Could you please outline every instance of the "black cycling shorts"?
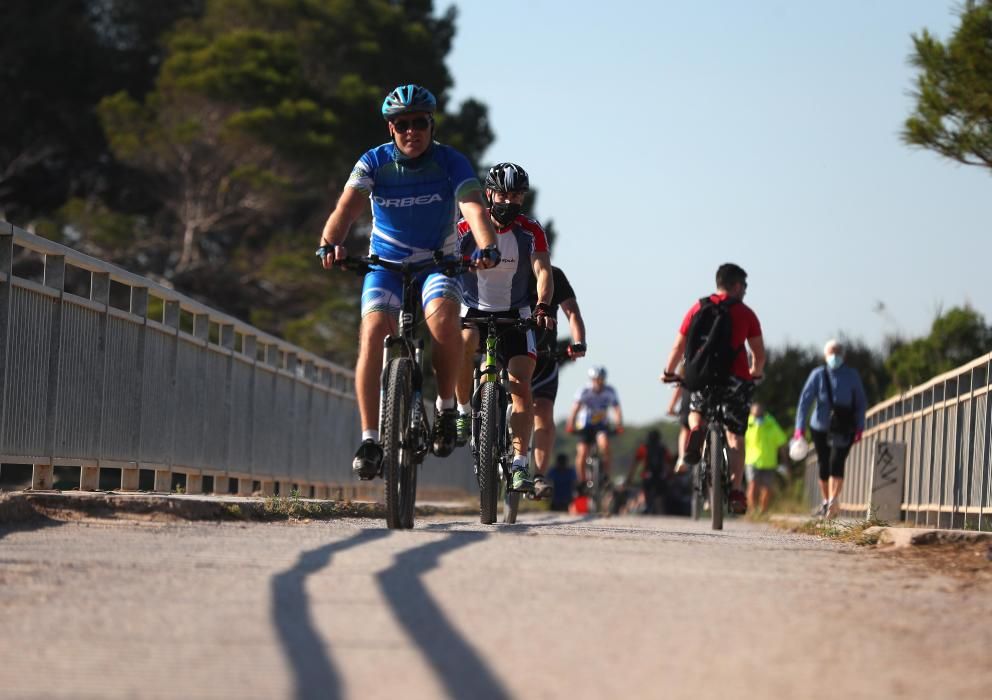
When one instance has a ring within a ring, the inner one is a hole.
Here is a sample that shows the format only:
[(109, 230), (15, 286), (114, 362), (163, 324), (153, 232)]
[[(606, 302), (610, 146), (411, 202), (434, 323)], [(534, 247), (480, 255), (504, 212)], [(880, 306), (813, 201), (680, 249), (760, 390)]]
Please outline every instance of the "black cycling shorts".
[(533, 399), (541, 398), (547, 399), (554, 403), (558, 392), (559, 380), (559, 364), (552, 360), (542, 357), (538, 359), (532, 379), (531, 386)]
[(584, 444), (591, 445), (596, 443), (598, 434), (603, 433), (609, 434), (609, 426), (603, 423), (584, 426), (580, 433), (580, 439)]
[[(535, 336), (533, 330), (523, 330), (510, 326), (497, 327), (499, 338), (498, 350), (499, 360), (504, 366), (508, 366), (509, 359), (518, 356), (529, 356), (536, 359), (536, 349)], [(479, 333), (479, 338), (477, 352), (484, 355), (486, 348), (486, 329), (472, 325)], [(485, 312), (470, 308), (464, 314), (464, 318), (476, 318), (489, 316), (491, 312)], [(499, 318), (522, 318), (518, 309), (502, 312), (495, 312)]]
[[(746, 431), (755, 384), (736, 377), (731, 377), (726, 386), (713, 387), (691, 393), (689, 403), (690, 411), (702, 413), (705, 417), (713, 408), (717, 408), (721, 411), (724, 425), (731, 433), (743, 436)], [(718, 406), (712, 406), (713, 401), (717, 402)]]

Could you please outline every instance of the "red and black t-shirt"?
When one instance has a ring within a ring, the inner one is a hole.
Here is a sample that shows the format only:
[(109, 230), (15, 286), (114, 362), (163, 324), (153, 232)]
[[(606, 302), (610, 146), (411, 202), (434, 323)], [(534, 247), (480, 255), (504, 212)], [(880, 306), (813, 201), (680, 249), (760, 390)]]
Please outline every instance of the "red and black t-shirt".
[[(757, 337), (762, 335), (760, 323), (754, 311), (742, 302), (730, 305), (730, 314), (732, 322), (731, 343), (733, 348), (741, 348), (734, 358), (731, 369), (733, 375), (748, 382), (752, 379), (749, 368), (748, 356), (743, 347), (747, 339)], [(686, 314), (680, 327), (680, 333), (684, 336), (688, 335), (690, 325), (693, 317), (701, 308), (698, 300)], [(715, 303), (720, 303), (728, 298), (728, 294), (712, 294), (709, 299)]]

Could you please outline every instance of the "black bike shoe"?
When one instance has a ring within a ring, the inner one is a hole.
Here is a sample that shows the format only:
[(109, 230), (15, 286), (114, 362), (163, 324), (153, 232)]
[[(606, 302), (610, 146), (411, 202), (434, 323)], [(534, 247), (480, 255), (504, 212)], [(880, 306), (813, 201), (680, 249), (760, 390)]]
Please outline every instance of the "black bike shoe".
[(380, 445), (371, 439), (365, 439), (356, 452), (353, 462), (353, 472), (362, 480), (372, 480), (380, 473), (383, 456), (383, 451)]
[(453, 408), (441, 411), (435, 410), (435, 417), (433, 429), (433, 453), (439, 457), (448, 457), (454, 449), (456, 441), (458, 412)]
[(537, 474), (534, 478), (533, 483), (534, 499), (538, 500), (552, 497), (553, 493), (553, 485), (541, 474)]

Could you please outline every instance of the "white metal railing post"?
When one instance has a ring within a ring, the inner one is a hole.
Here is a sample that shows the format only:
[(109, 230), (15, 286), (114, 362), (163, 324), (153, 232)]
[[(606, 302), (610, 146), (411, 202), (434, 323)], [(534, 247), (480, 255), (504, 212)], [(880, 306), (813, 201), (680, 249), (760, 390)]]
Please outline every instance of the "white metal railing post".
[(162, 323), (168, 330), (169, 341), (167, 358), (165, 367), (157, 371), (164, 371), (169, 378), (169, 387), (167, 396), (161, 398), (166, 403), (166, 425), (159, 427), (167, 432), (166, 462), (171, 469), (176, 464), (177, 448), (176, 444), (178, 430), (177, 425), (179, 410), (178, 358), (179, 352), (181, 325), (181, 307), (179, 302), (170, 300), (164, 301)]
[(99, 390), (94, 397), (94, 411), (97, 417), (98, 426), (96, 439), (97, 449), (97, 467), (82, 466), (80, 476), (80, 490), (97, 490), (99, 486), (100, 465), (104, 455), (104, 436), (106, 428), (107, 374), (108, 370), (107, 359), (107, 333), (109, 314), (110, 274), (92, 271), (90, 275), (90, 300), (103, 306), (98, 319), (97, 340), (97, 365), (100, 371)]
[(225, 351), (225, 375), (223, 401), (225, 416), (225, 426), (222, 449), (222, 460), (224, 472), (230, 472), (232, 466), (231, 461), (232, 435), (236, 408), (233, 402), (233, 375), (235, 359), (235, 330), (233, 325), (221, 323), (219, 327), (219, 344)]
[(43, 443), (44, 458), (47, 463), (34, 463), (33, 468), (32, 488), (36, 490), (52, 489), (53, 485), (53, 459), (55, 451), (55, 440), (59, 387), (59, 373), (61, 354), (61, 344), (65, 271), (65, 255), (46, 254), (44, 265), (44, 286), (58, 291), (52, 310), (52, 320), (48, 342), (49, 349), (47, 375), (47, 385), (45, 429)]
[(13, 246), (14, 240), (13, 231), (10, 224), (0, 221), (0, 455), (8, 450), (4, 441), (4, 426), (6, 426), (6, 396), (9, 385), (9, 347), (11, 316)]

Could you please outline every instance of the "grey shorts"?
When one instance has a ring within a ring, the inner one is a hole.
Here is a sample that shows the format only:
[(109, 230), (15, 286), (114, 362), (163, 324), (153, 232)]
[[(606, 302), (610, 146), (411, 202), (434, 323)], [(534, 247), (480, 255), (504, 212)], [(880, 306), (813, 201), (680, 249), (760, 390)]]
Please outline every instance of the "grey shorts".
[(769, 468), (759, 469), (754, 467), (754, 465), (747, 465), (747, 477), (750, 482), (755, 483), (756, 486), (766, 488), (774, 488), (776, 485), (776, 468)]

